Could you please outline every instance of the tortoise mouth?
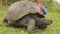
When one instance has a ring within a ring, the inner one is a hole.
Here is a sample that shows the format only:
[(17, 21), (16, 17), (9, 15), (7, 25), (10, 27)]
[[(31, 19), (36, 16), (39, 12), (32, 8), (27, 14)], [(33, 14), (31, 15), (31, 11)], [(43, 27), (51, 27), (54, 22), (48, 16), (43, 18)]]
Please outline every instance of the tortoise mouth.
[(47, 20), (50, 22), (46, 25), (49, 25), (53, 23), (53, 21), (51, 20)]

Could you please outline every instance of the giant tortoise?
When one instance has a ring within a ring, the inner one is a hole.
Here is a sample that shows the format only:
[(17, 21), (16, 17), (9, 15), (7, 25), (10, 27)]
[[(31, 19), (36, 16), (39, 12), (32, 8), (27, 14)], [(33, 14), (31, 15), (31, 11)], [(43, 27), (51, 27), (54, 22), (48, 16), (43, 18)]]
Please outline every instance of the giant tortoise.
[(19, 1), (14, 3), (8, 8), (8, 12), (5, 14), (4, 21), (5, 23), (6, 21), (9, 26), (26, 26), (28, 31), (28, 34), (34, 34), (35, 25), (36, 26), (37, 26), (43, 29), (43, 28), (48, 27), (46, 26), (52, 23), (52, 21), (50, 20), (45, 18), (44, 14), (40, 12), (40, 11), (36, 5), (32, 2), (28, 1)]

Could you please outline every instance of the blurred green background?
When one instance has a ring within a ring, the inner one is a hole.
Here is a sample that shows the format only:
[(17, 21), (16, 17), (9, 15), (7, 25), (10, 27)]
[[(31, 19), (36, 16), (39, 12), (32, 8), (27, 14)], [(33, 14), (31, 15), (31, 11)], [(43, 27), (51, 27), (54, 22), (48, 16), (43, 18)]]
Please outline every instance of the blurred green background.
[[(37, 0), (40, 2), (45, 6), (48, 12), (46, 15), (46, 18), (52, 19), (53, 21), (54, 22), (50, 25), (49, 25), (47, 29), (45, 30), (36, 29), (36, 34), (60, 34), (60, 4), (53, 0)], [(7, 11), (8, 7), (13, 3), (17, 1), (20, 1), (18, 0), (0, 0), (0, 34), (27, 34), (27, 30), (26, 30), (23, 28), (16, 28), (16, 29), (12, 27), (6, 27), (7, 24), (3, 23), (2, 21), (4, 17), (4, 15)], [(33, 0), (29, 0), (31, 1)]]

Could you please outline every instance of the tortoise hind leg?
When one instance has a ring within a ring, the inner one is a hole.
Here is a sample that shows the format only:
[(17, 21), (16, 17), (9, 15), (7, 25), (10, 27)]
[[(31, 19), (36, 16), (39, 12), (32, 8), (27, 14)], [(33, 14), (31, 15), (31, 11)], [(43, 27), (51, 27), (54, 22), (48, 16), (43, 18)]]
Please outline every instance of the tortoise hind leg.
[(13, 26), (14, 27), (18, 24), (14, 21), (8, 21), (7, 25), (8, 23), (8, 26)]

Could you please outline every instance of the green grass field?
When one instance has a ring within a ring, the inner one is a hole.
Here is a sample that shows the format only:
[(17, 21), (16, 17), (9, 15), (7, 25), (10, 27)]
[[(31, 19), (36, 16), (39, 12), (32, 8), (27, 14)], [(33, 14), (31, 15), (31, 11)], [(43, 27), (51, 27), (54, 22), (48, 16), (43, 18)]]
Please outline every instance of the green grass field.
[[(47, 9), (48, 11), (47, 15), (46, 13), (46, 18), (52, 19), (53, 21), (53, 23), (52, 24), (48, 26), (46, 30), (42, 30), (36, 29), (36, 34), (60, 34), (60, 12), (59, 8), (55, 7), (57, 8), (50, 7)], [(7, 11), (7, 7), (2, 6), (4, 7), (0, 6), (0, 34), (27, 34), (27, 30), (26, 30), (23, 28), (16, 28), (10, 27), (6, 27), (7, 24), (3, 23), (2, 21), (4, 17), (4, 15)]]

